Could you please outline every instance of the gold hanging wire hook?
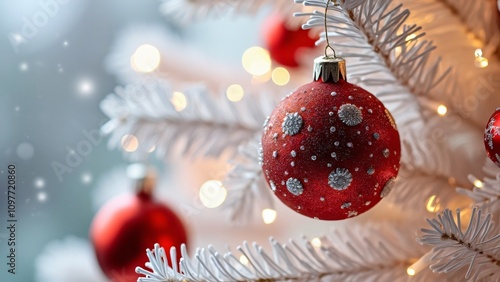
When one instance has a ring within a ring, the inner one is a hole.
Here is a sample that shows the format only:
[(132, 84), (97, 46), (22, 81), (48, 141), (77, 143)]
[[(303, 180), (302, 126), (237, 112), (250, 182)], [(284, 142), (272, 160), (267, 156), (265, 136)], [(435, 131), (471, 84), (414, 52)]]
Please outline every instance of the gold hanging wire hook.
[(325, 11), (324, 14), (325, 14), (324, 19), (324, 25), (326, 42), (327, 44), (324, 51), (325, 53), (325, 57), (329, 57), (327, 53), (328, 49), (330, 49), (333, 53), (333, 57), (336, 58), (337, 58), (335, 50), (331, 46), (329, 41), (327, 23), (327, 16), (328, 10), (330, 3), (333, 3), (334, 6), (339, 6), (339, 3), (338, 5), (337, 0), (328, 0), (326, 3)]

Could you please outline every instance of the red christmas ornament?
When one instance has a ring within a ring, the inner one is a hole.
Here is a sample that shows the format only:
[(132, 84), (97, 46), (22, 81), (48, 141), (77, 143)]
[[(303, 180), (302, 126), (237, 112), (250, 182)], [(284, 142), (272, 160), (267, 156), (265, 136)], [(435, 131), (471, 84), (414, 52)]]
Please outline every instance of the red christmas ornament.
[(490, 118), (486, 126), (484, 134), (484, 142), (487, 155), (496, 165), (500, 167), (500, 108), (497, 108), (493, 114)]
[(365, 90), (345, 81), (345, 61), (339, 58), (326, 57), (315, 60), (315, 81), (300, 87), (277, 106), (264, 126), (264, 133), (262, 137), (262, 166), (266, 179), (276, 196), (286, 205), (297, 212), (312, 218), (327, 220), (339, 220), (358, 215), (370, 209), (389, 193), (397, 175), (400, 164), (400, 138), (393, 119), (389, 112), (377, 98)]
[(263, 24), (263, 35), (265, 44), (270, 53), (272, 59), (282, 65), (292, 67), (298, 67), (299, 65), (297, 58), (304, 49), (315, 47), (315, 42), (317, 39), (310, 36), (309, 30), (304, 30), (299, 27), (295, 29), (291, 29), (286, 26), (284, 20), (281, 16), (274, 14), (269, 17)]
[(90, 231), (90, 236), (94, 246), (99, 265), (105, 274), (113, 281), (128, 281), (133, 282), (137, 281), (138, 276), (135, 271), (136, 266), (143, 266), (147, 262), (146, 249), (152, 248), (156, 242), (167, 249), (174, 245), (177, 249), (177, 257), (180, 258), (180, 245), (187, 242), (187, 235), (182, 223), (175, 213), (163, 205), (154, 201), (151, 197), (151, 184), (147, 177), (142, 183), (143, 189), (135, 195), (131, 194), (119, 196), (106, 203), (93, 220)]

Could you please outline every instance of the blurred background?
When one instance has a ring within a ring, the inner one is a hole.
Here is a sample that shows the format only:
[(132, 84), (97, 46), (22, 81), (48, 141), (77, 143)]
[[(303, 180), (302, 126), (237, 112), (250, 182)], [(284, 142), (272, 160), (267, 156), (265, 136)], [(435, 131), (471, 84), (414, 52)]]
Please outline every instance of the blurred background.
[[(84, 245), (83, 249), (89, 250), (88, 240), (89, 226), (94, 215), (102, 204), (111, 197), (130, 188), (130, 183), (126, 179), (125, 168), (129, 163), (118, 150), (108, 150), (106, 138), (92, 145), (87, 155), (73, 158), (74, 152), (91, 133), (99, 129), (108, 119), (99, 109), (99, 102), (121, 82), (107, 71), (106, 61), (118, 34), (131, 27), (154, 25), (162, 27), (213, 60), (241, 69), (241, 54), (249, 47), (260, 44), (261, 21), (271, 12), (265, 9), (254, 15), (223, 16), (183, 26), (173, 24), (159, 13), (159, 1), (153, 0), (127, 2), (113, 0), (109, 1), (0, 1), (0, 152), (1, 191), (7, 191), (6, 169), (9, 163), (17, 166), (16, 214), (17, 218), (17, 263), (15, 276), (8, 274), (5, 256), (7, 252), (6, 199), (2, 197), (0, 204), (0, 281), (43, 281), (47, 275), (39, 272), (62, 272), (72, 263), (75, 269), (82, 265), (75, 256), (69, 261), (59, 257), (52, 242), (60, 242), (62, 251), (74, 239)], [(220, 217), (223, 211), (207, 209), (197, 200), (197, 189), (207, 180), (220, 178), (227, 170), (225, 163), (213, 160), (183, 161), (167, 164), (153, 158), (149, 161), (156, 166), (159, 172), (158, 198), (174, 209), (185, 223), (193, 246), (204, 246), (210, 243), (223, 248), (227, 243), (234, 247), (244, 239), (255, 240), (263, 243), (270, 234), (281, 240), (292, 234), (317, 234), (327, 228), (315, 221), (306, 221), (278, 203), (278, 216), (274, 225), (265, 225), (261, 219), (248, 227), (233, 228)], [(170, 196), (183, 190), (187, 192), (176, 198)], [(91, 257), (93, 252), (84, 252)]]

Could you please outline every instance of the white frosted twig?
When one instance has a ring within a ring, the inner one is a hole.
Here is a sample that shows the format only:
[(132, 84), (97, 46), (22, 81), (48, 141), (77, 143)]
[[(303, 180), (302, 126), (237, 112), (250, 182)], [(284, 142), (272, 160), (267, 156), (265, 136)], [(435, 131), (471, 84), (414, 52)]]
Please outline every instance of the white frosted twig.
[(379, 281), (392, 277), (393, 279), (406, 277), (406, 269), (414, 259), (422, 255), (426, 251), (419, 248), (405, 224), (391, 224), (368, 225), (352, 225), (350, 229), (335, 230), (330, 236), (315, 239), (314, 244), (305, 237), (300, 243), (292, 240), (285, 244), (280, 243), (274, 239), (270, 238), (271, 251), (266, 251), (263, 246), (255, 243), (251, 244), (245, 241), (238, 249), (239, 255), (231, 252), (220, 253), (212, 246), (196, 249), (194, 256), (189, 256), (184, 245), (181, 248), (182, 257), (179, 262), (174, 258), (170, 258), (171, 265), (181, 265), (178, 270), (167, 265), (168, 261), (165, 251), (156, 244), (154, 251), (147, 251), (150, 261), (146, 265), (149, 270), (138, 267), (136, 271), (145, 277), (139, 278), (139, 282), (196, 281), (309, 281), (323, 279), (341, 281)]
[(260, 130), (265, 117), (264, 111), (274, 106), (274, 102), (269, 95), (247, 93), (242, 101), (235, 103), (231, 102), (223, 95), (215, 97), (201, 87), (191, 87), (184, 92), (185, 101), (180, 102), (181, 108), (176, 108), (172, 101), (174, 93), (164, 82), (157, 82), (147, 85), (130, 85), (124, 88), (118, 87), (115, 92), (101, 102), (101, 109), (112, 119), (101, 128), (104, 133), (113, 133), (109, 141), (110, 148), (119, 147), (124, 135), (133, 135), (138, 139), (139, 145), (133, 154), (140, 155), (145, 154), (153, 148), (160, 157), (170, 157), (176, 149), (185, 155), (196, 156), (219, 156), (225, 152), (234, 153), (237, 147), (244, 142), (252, 138)]
[(440, 273), (450, 273), (464, 269), (467, 269), (465, 276), (469, 281), (477, 281), (481, 279), (486, 279), (489, 281), (498, 281), (500, 277), (500, 235), (498, 231), (491, 220), (491, 214), (484, 216), (480, 209), (474, 208), (470, 216), (470, 220), (465, 231), (462, 231), (461, 216), (460, 210), (457, 211), (455, 220), (452, 211), (446, 209), (442, 214), (438, 214), (437, 219), (426, 219), (432, 229), (421, 229), (423, 234), (419, 241), (421, 244), (433, 246), (430, 268), (435, 272)]

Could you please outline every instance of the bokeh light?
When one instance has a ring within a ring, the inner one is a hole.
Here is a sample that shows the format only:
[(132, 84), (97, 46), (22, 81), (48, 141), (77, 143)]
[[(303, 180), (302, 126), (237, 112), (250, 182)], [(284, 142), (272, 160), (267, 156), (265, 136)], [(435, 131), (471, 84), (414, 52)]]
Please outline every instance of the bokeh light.
[(124, 135), (121, 140), (121, 145), (124, 151), (125, 150), (127, 152), (132, 152), (136, 151), (139, 145), (139, 142), (137, 138), (133, 135)]
[(287, 69), (286, 69), (282, 67), (276, 67), (272, 72), (272, 78), (273, 82), (277, 85), (282, 86), (287, 85), (290, 80), (290, 75)]
[(160, 53), (157, 48), (149, 44), (145, 44), (138, 47), (131, 57), (130, 63), (132, 68), (136, 71), (146, 73), (154, 71), (158, 67), (160, 63), (161, 58)]
[(277, 216), (277, 212), (273, 209), (264, 209), (262, 212), (262, 218), (265, 224), (270, 224), (274, 222)]
[(263, 75), (270, 71), (271, 67), (271, 59), (269, 53), (266, 49), (259, 47), (255, 46), (248, 49), (243, 53), (242, 60), (242, 64), (244, 69), (249, 73), (255, 76)]
[(237, 84), (232, 84), (227, 88), (226, 95), (228, 99), (232, 102), (237, 102), (241, 100), (243, 98), (244, 94), (244, 90), (241, 85)]
[(205, 207), (210, 208), (215, 208), (221, 205), (225, 200), (227, 195), (227, 191), (220, 181), (214, 180), (209, 180), (204, 183), (200, 188), (199, 195), (201, 202)]
[(447, 111), (447, 107), (444, 105), (439, 105), (437, 109), (437, 113), (441, 116), (442, 116), (446, 115)]
[(172, 99), (171, 97), (171, 102), (173, 105), (176, 111), (179, 112), (183, 110), (187, 107), (187, 101), (186, 97), (183, 93), (179, 92), (173, 92)]

